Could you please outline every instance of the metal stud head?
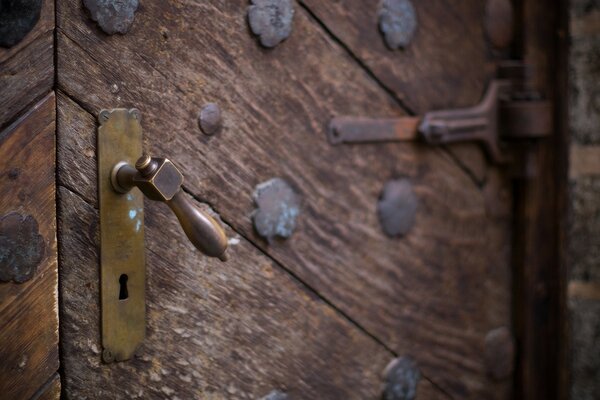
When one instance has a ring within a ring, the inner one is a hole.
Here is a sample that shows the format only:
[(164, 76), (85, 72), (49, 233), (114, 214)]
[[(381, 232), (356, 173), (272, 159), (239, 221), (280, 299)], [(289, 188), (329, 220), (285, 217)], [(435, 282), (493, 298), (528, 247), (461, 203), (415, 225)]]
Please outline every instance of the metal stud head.
[(387, 182), (383, 190), (377, 206), (378, 217), (382, 228), (386, 235), (392, 237), (403, 236), (407, 234), (415, 223), (415, 216), (418, 206), (418, 200), (412, 188), (412, 185), (408, 179), (403, 178)]
[(222, 125), (222, 115), (220, 107), (214, 103), (208, 103), (202, 108), (198, 117), (198, 122), (199, 126), (204, 134), (209, 135), (213, 135), (221, 129)]
[(389, 363), (384, 372), (384, 377), (383, 400), (414, 400), (417, 393), (417, 389), (421, 376), (420, 372), (416, 363), (411, 357), (405, 356), (396, 358)]
[(139, 4), (139, 0), (83, 0), (83, 4), (89, 12), (92, 19), (97, 22), (99, 26), (106, 34), (111, 35), (116, 33), (125, 34), (133, 23), (135, 13)]
[(293, 0), (252, 0), (252, 4), (248, 9), (248, 22), (253, 33), (258, 36), (262, 46), (269, 48), (274, 47), (288, 37), (291, 32), (294, 13)]
[(416, 12), (412, 4), (409, 0), (382, 0), (380, 4), (378, 16), (379, 16), (379, 28), (383, 35), (386, 44), (389, 49), (393, 50), (406, 47), (411, 42), (417, 27), (417, 23)]
[(500, 381), (508, 378), (512, 375), (514, 368), (515, 347), (513, 335), (507, 327), (499, 327), (488, 332), (485, 338), (485, 362), (487, 373), (495, 380)]
[(22, 215), (16, 212), (11, 212), (0, 218), (0, 281), (8, 281), (12, 280), (17, 283), (22, 283), (32, 278), (39, 264), (43, 259), (45, 251), (45, 242), (38, 230), (38, 224), (35, 218), (30, 215)]
[(300, 211), (300, 203), (297, 195), (288, 183), (280, 178), (275, 178), (257, 185), (253, 196), (258, 208), (254, 211), (253, 216), (254, 227), (259, 235), (265, 238), (270, 242), (276, 237), (287, 238), (291, 236), (296, 226), (296, 219)]

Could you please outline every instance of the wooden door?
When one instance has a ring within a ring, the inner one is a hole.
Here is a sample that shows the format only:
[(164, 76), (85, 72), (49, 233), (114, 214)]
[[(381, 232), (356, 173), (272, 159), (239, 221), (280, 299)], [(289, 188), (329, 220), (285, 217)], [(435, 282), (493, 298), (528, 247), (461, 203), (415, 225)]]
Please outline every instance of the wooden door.
[[(517, 2), (515, 38), (509, 47), (495, 50), (486, 31), (486, 7), (495, 1), (412, 1), (416, 18), (415, 34), (402, 49), (390, 50), (378, 28), (379, 2), (357, 0), (331, 1), (305, 0), (288, 2), (294, 13), (289, 37), (269, 49), (248, 20), (249, 7), (280, 7), (287, 2), (231, 0), (152, 2), (119, 1), (129, 12), (117, 17), (96, 14), (93, 1), (56, 0), (55, 69), (55, 99), (60, 324), (62, 394), (67, 398), (278, 399), (381, 399), (391, 366), (402, 365), (399, 384), (407, 393), (397, 399), (506, 399), (518, 397), (553, 373), (538, 374), (537, 363), (553, 358), (539, 352), (547, 342), (533, 343), (531, 335), (557, 325), (559, 320), (532, 321), (540, 281), (556, 278), (522, 273), (524, 261), (534, 270), (553, 256), (534, 258), (525, 251), (538, 239), (536, 222), (553, 213), (551, 205), (531, 217), (527, 210), (538, 209), (543, 199), (537, 185), (525, 197), (505, 169), (489, 162), (481, 148), (473, 142), (437, 148), (414, 142), (332, 146), (327, 139), (328, 124), (332, 116), (349, 115), (388, 118), (423, 114), (432, 110), (470, 106), (479, 102), (501, 59), (520, 57), (537, 67), (545, 65), (551, 54), (544, 46), (549, 32), (524, 28), (523, 21), (544, 21), (557, 10), (540, 11), (539, 2)], [(183, 170), (187, 198), (219, 219), (229, 238), (228, 262), (205, 257), (192, 246), (166, 205), (145, 201), (146, 287), (147, 329), (144, 344), (130, 361), (103, 363), (100, 317), (99, 222), (96, 148), (99, 110), (122, 107), (140, 109), (146, 153), (170, 158)], [(299, 199), (296, 226), (289, 237), (265, 240), (254, 227), (257, 188), (275, 178), (284, 179)], [(414, 223), (403, 237), (389, 237), (383, 232), (376, 208), (385, 184), (400, 180), (408, 184), (415, 200)], [(222, 113), (222, 129), (208, 136), (199, 127), (198, 114), (206, 103), (217, 103)], [(538, 87), (545, 90), (554, 73), (543, 69)], [(515, 220), (530, 228), (523, 237), (514, 234)], [(530, 398), (549, 398), (532, 389)], [(513, 202), (522, 200), (527, 207), (514, 209)], [(541, 158), (541, 167), (552, 162), (552, 157)], [(543, 296), (555, 296), (551, 285)]]

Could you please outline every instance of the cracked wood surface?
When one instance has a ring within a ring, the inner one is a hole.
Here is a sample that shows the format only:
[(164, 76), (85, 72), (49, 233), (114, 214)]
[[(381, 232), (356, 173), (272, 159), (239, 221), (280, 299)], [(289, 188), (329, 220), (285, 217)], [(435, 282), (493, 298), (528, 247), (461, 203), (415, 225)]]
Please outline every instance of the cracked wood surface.
[[(240, 236), (246, 248), (251, 242), (276, 262), (273, 271), (288, 270), (396, 353), (415, 357), (424, 374), (453, 398), (507, 398), (511, 382), (493, 383), (487, 377), (482, 356), (485, 335), (490, 330), (510, 323), (510, 190), (506, 180), (493, 170), (481, 191), (444, 151), (409, 143), (332, 147), (326, 142), (325, 128), (331, 115), (393, 116), (403, 113), (396, 102), (303, 9), (297, 9), (292, 36), (272, 51), (260, 48), (247, 29), (246, 2), (145, 3), (127, 36), (104, 36), (74, 0), (58, 2), (58, 87), (94, 116), (101, 108), (137, 107), (142, 113), (146, 149), (157, 155), (166, 155), (183, 167), (187, 187), (198, 198), (209, 203)], [(281, 352), (289, 357), (312, 357), (318, 361), (303, 372), (306, 386), (293, 386), (296, 393), (316, 393), (325, 389), (320, 398), (335, 398), (350, 376), (360, 394), (374, 395), (375, 374), (392, 357), (369, 340), (362, 340), (372, 350), (371, 360), (345, 338), (347, 347), (337, 347), (342, 361), (333, 367), (315, 354), (318, 340), (331, 345), (340, 339), (328, 328), (341, 317), (332, 308), (324, 307), (307, 351), (293, 342)], [(157, 282), (172, 291), (165, 300), (201, 314), (214, 313), (223, 303), (188, 303), (175, 292), (181, 289), (188, 296), (203, 289), (194, 279), (203, 279), (192, 266), (203, 265), (207, 274), (218, 265), (202, 259), (198, 260), (169, 216), (159, 206), (150, 206), (146, 220), (156, 235), (148, 234), (149, 256), (156, 260), (155, 277), (160, 267), (173, 272), (183, 267), (193, 282), (163, 273)], [(95, 126), (89, 114), (83, 119), (70, 110), (59, 117), (59, 182), (93, 204), (95, 197)], [(252, 230), (252, 191), (257, 184), (276, 176), (289, 180), (303, 198), (298, 228), (290, 239), (266, 245)], [(385, 238), (375, 216), (376, 200), (387, 179), (408, 176), (420, 201), (415, 228), (402, 240)], [(84, 301), (66, 288), (78, 286), (78, 274), (87, 284), (96, 284), (93, 250), (84, 249), (97, 243), (93, 234), (82, 250), (87, 252), (85, 265), (64, 257), (65, 298), (73, 295), (72, 304), (64, 306), (66, 343), (84, 347), (90, 334), (100, 334), (87, 324), (99, 318), (97, 311), (76, 305)], [(120, 390), (108, 377), (129, 376), (127, 383), (147, 390), (161, 390), (137, 372), (144, 368), (143, 359), (133, 366), (110, 367), (100, 365), (98, 354), (65, 351), (66, 392), (85, 391), (85, 380), (96, 378), (105, 388)], [(167, 329), (171, 322), (184, 322), (165, 308), (160, 310), (160, 291), (148, 301), (150, 309), (157, 307), (154, 321), (150, 320), (149, 351), (168, 358), (168, 351), (183, 351)], [(238, 307), (228, 315), (231, 320), (262, 317), (275, 327), (287, 326), (275, 307), (260, 311), (270, 303), (261, 291), (270, 287), (262, 276), (250, 289), (256, 292), (252, 308), (243, 308), (245, 290), (227, 296)], [(195, 121), (202, 104), (216, 101), (224, 112), (224, 130), (212, 137), (202, 136)], [(199, 374), (209, 374), (213, 384), (198, 387), (228, 397), (226, 379), (239, 379), (232, 370), (214, 371), (223, 367), (191, 369)], [(191, 336), (203, 338), (193, 351), (210, 352), (209, 340), (228, 340), (230, 333), (209, 319), (206, 337), (200, 328), (187, 327)], [(238, 269), (254, 268), (255, 249), (231, 256)], [(309, 306), (298, 300), (300, 294), (277, 294), (277, 306), (291, 302), (292, 308)], [(237, 351), (265, 359), (266, 348), (252, 353), (252, 341), (240, 342)], [(264, 395), (268, 385), (234, 383), (248, 393)], [(485, 84), (483, 78), (468, 93), (477, 100)], [(351, 324), (343, 329), (343, 336), (363, 334)], [(437, 104), (425, 89), (422, 101), (431, 107)], [(331, 368), (327, 376), (334, 380), (329, 386), (317, 378)], [(73, 229), (89, 225), (93, 219), (72, 222)], [(178, 382), (176, 375), (159, 376), (172, 385)], [(431, 389), (423, 398), (434, 398), (442, 393)], [(279, 384), (294, 385), (292, 374)], [(165, 349), (151, 349), (162, 338)], [(59, 115), (71, 100), (60, 101)], [(98, 299), (90, 292), (86, 305)], [(241, 365), (252, 365), (246, 357)]]

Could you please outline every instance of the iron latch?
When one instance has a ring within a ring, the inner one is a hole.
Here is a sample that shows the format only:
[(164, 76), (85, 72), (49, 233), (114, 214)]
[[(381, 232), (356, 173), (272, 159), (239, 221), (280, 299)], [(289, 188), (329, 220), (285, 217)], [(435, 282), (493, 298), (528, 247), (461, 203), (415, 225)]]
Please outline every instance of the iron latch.
[(529, 142), (550, 135), (553, 128), (552, 110), (551, 103), (543, 98), (529, 86), (530, 69), (519, 62), (506, 62), (499, 67), (498, 76), (491, 81), (480, 103), (473, 107), (429, 112), (421, 117), (411, 116), (396, 118), (336, 117), (331, 120), (328, 132), (329, 139), (331, 144), (391, 141), (407, 141), (420, 140), (430, 145), (444, 145), (459, 142), (475, 142), (480, 143), (492, 163), (499, 164), (519, 161), (524, 152), (510, 151), (511, 144)]

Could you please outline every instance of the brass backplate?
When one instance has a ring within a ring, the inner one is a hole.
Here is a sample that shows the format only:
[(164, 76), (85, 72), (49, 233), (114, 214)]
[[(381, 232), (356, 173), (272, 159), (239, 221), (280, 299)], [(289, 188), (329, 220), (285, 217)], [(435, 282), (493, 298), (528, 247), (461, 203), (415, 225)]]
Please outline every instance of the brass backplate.
[(102, 334), (103, 356), (104, 362), (121, 361), (131, 358), (145, 337), (145, 272), (143, 194), (136, 188), (125, 194), (116, 193), (111, 184), (110, 177), (113, 166), (119, 162), (123, 161), (133, 165), (142, 153), (142, 134), (139, 111), (132, 109), (101, 110), (99, 115), (98, 144), (97, 148), (101, 246), (100, 251), (101, 277)]

